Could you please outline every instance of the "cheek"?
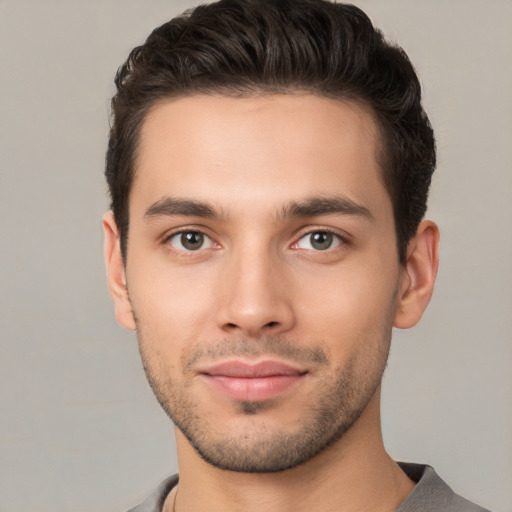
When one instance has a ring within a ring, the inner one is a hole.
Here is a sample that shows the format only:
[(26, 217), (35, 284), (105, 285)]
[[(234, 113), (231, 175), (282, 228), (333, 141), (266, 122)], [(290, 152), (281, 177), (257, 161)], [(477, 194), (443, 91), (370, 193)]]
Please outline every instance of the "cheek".
[(150, 270), (139, 269), (129, 274), (129, 283), (130, 299), (136, 315), (140, 330), (144, 331), (145, 337), (151, 339), (151, 345), (160, 346), (160, 351), (166, 353), (175, 352), (181, 347), (196, 341), (200, 333), (211, 319), (213, 312), (212, 281), (207, 272), (189, 268), (181, 269), (175, 269), (165, 266), (153, 265)]
[(311, 282), (309, 286), (301, 286), (299, 294), (303, 297), (302, 308), (298, 315), (307, 331), (316, 335), (317, 339), (331, 340), (338, 347), (343, 346), (358, 345), (365, 339), (370, 345), (374, 339), (377, 344), (381, 342), (384, 332), (388, 332), (393, 321), (396, 296), (397, 276), (392, 269), (398, 265), (386, 266), (384, 262), (373, 261), (367, 265), (341, 267), (326, 275)]

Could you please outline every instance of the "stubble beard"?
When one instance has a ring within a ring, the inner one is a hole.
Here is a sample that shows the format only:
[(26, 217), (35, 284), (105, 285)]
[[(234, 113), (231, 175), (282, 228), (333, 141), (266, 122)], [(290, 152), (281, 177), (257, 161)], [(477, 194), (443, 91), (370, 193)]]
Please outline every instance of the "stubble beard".
[[(309, 362), (324, 371), (319, 371), (317, 400), (304, 409), (293, 431), (257, 429), (251, 432), (227, 432), (219, 425), (208, 419), (188, 391), (190, 384), (186, 379), (171, 377), (163, 362), (150, 355), (149, 348), (151, 344), (139, 327), (137, 331), (141, 356), (148, 381), (156, 397), (163, 409), (188, 440), (202, 459), (219, 469), (248, 473), (266, 473), (283, 471), (297, 466), (306, 462), (340, 439), (355, 424), (380, 386), (388, 355), (392, 329), (391, 325), (382, 332), (378, 350), (364, 361), (350, 361), (333, 377), (327, 356), (321, 348), (300, 348), (300, 344), (276, 337), (267, 337), (254, 341), (228, 339), (207, 350), (199, 347), (184, 358), (181, 365), (185, 378), (188, 368), (193, 367), (195, 361), (203, 357), (278, 355), (293, 361)], [(235, 406), (235, 414), (254, 418), (256, 422), (273, 403), (269, 402), (238, 402)]]

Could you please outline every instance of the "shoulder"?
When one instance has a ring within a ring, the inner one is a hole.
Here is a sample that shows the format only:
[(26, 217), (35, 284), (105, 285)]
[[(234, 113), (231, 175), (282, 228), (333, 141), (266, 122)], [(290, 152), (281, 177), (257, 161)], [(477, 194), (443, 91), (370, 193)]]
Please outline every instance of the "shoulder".
[(162, 482), (152, 493), (152, 494), (141, 503), (128, 511), (129, 512), (161, 512), (166, 498), (169, 493), (178, 483), (178, 475), (173, 475)]
[[(416, 484), (413, 490), (402, 503), (395, 512), (489, 512), (490, 511), (473, 503), (458, 495), (440, 478), (431, 466), (418, 464), (400, 462), (399, 466)], [(178, 484), (178, 474), (163, 481), (144, 502), (129, 510), (128, 512), (162, 512), (163, 505), (168, 494)]]
[(414, 512), (418, 511), (427, 512), (491, 512), (475, 504), (456, 494), (437, 474), (431, 466), (418, 464), (406, 463), (399, 463), (400, 468), (417, 484), (413, 490), (402, 503), (396, 512)]

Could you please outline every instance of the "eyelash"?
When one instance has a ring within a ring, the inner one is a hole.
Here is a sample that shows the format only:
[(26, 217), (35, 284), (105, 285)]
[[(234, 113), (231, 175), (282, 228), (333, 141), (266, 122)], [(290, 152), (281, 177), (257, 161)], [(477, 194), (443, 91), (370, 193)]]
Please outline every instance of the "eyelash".
[[(202, 236), (211, 241), (212, 245), (214, 244), (219, 245), (208, 235), (203, 231), (199, 229), (194, 229), (190, 228), (190, 229), (183, 228), (179, 230), (174, 232), (173, 232), (167, 236), (163, 239), (163, 244), (168, 246), (172, 246), (171, 240), (180, 236), (184, 234), (194, 234)], [(173, 247), (174, 249), (183, 253), (189, 253), (194, 254), (192, 253), (201, 252), (202, 248), (196, 250), (192, 250), (180, 249)]]
[(319, 253), (326, 252), (333, 250), (340, 246), (348, 246), (350, 243), (348, 237), (343, 235), (338, 232), (331, 229), (325, 228), (319, 228), (315, 229), (308, 229), (308, 231), (302, 233), (292, 245), (292, 248), (298, 245), (300, 241), (315, 234), (327, 234), (331, 236), (339, 242), (333, 247), (329, 247), (323, 250), (319, 249), (303, 249)]
[[(318, 228), (316, 229), (310, 229), (302, 233), (290, 247), (293, 249), (299, 244), (299, 242), (309, 236), (320, 233), (327, 234), (331, 236), (339, 242), (333, 247), (329, 247), (324, 250), (320, 249), (302, 249), (320, 253), (326, 252), (340, 246), (346, 246), (350, 245), (350, 241), (348, 237), (343, 235), (336, 231), (326, 228)], [(200, 235), (210, 240), (212, 245), (221, 246), (213, 240), (214, 239), (200, 229), (187, 228), (183, 228), (174, 232), (173, 232), (165, 237), (162, 242), (164, 245), (171, 246), (171, 240), (183, 234), (195, 234)], [(181, 249), (173, 247), (173, 249), (182, 253), (186, 253), (191, 254), (198, 253), (204, 250), (202, 247), (196, 250)]]

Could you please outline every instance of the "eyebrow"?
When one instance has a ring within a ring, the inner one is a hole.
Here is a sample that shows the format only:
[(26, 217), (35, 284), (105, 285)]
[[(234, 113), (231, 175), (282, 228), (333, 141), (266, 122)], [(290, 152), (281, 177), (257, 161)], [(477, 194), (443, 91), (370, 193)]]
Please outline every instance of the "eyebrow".
[(146, 220), (150, 220), (155, 217), (166, 216), (172, 216), (181, 215), (186, 216), (209, 217), (216, 218), (221, 217), (220, 213), (212, 206), (205, 202), (188, 199), (182, 199), (170, 197), (164, 197), (153, 204), (145, 211), (144, 218)]
[(373, 221), (374, 217), (368, 208), (353, 201), (347, 198), (338, 196), (329, 196), (327, 197), (316, 197), (308, 198), (303, 201), (297, 202), (292, 202), (284, 207), (277, 216), (278, 218), (299, 217), (311, 217), (325, 215), (348, 215), (359, 216), (367, 219)]
[[(347, 198), (338, 196), (328, 197), (311, 197), (299, 202), (294, 201), (287, 204), (277, 213), (276, 218), (281, 221), (289, 218), (312, 217), (324, 215), (352, 215), (374, 220), (373, 216), (367, 208)], [(223, 218), (224, 216), (213, 206), (206, 202), (190, 199), (183, 199), (171, 197), (164, 197), (153, 204), (145, 211), (144, 219), (148, 221), (155, 217), (166, 216), (190, 216), (210, 218)]]

